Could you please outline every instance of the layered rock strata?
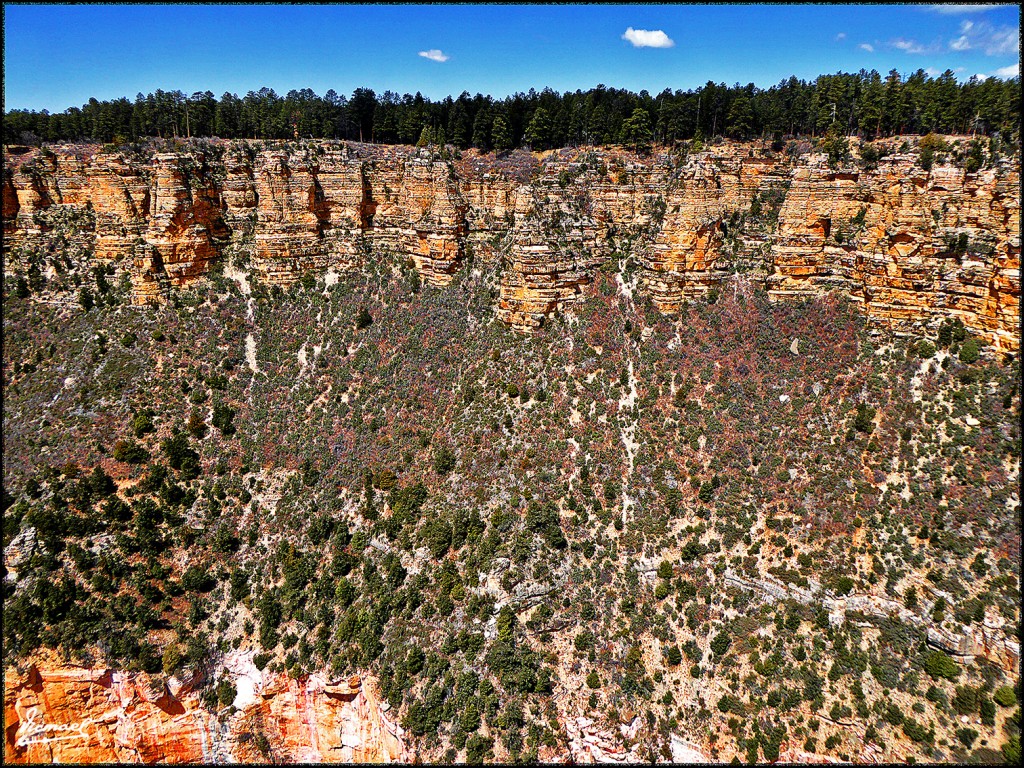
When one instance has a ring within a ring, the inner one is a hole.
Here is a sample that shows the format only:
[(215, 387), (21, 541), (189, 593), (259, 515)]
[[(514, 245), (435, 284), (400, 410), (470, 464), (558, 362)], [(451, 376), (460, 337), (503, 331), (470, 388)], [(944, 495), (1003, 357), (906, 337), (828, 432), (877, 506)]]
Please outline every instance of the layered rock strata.
[(8, 669), (4, 700), (5, 728), (4, 763), (190, 763), (260, 762), (355, 763), (411, 762), (413, 757), (404, 744), (402, 728), (387, 716), (388, 707), (377, 699), (372, 685), (355, 677), (332, 682), (315, 675), (293, 679), (283, 674), (262, 674), (245, 658), (231, 659), (223, 675), (236, 686), (237, 693), (233, 707), (209, 708), (195, 689), (198, 680), (56, 665), (32, 665), (22, 674)]
[[(737, 241), (742, 231), (739, 215), (747, 213), (755, 196), (786, 185), (787, 178), (778, 165), (765, 158), (741, 157), (724, 159), (703, 152), (677, 172), (662, 206), (662, 221), (643, 259), (643, 285), (661, 311), (675, 314), (686, 299), (704, 296), (733, 271), (741, 260)], [(757, 228), (752, 226), (749, 230), (759, 241)]]
[[(166, 285), (181, 286), (209, 272), (211, 263), (219, 257), (220, 249), (216, 242), (225, 240), (231, 234), (221, 215), (223, 206), (220, 195), (203, 158), (201, 166), (195, 167), (191, 158), (165, 153), (154, 157), (150, 191), (148, 224), (142, 239), (134, 248), (134, 267), (132, 274), (135, 303), (147, 303), (159, 299)], [(137, 221), (139, 207), (133, 209)], [(116, 254), (108, 254), (107, 258), (116, 258)], [(124, 197), (131, 203), (130, 194)]]
[(518, 190), (513, 230), (507, 247), (508, 257), (499, 292), (498, 317), (519, 330), (528, 330), (539, 327), (546, 318), (562, 310), (567, 304), (580, 298), (585, 286), (591, 282), (594, 270), (607, 258), (608, 248), (590, 211), (589, 201), (572, 204), (531, 193), (530, 187)]
[(406, 162), (398, 199), (399, 220), (403, 220), (400, 242), (401, 252), (411, 257), (424, 280), (433, 285), (448, 285), (459, 268), (465, 253), (465, 239), (468, 231), (467, 220), (468, 206), (462, 197), (454, 170), (447, 163), (431, 160), (427, 152)]
[(914, 153), (889, 155), (868, 171), (855, 164), (832, 170), (823, 154), (781, 155), (727, 143), (685, 158), (665, 153), (649, 159), (613, 150), (563, 150), (544, 158), (479, 156), (452, 162), (429, 150), (322, 142), (253, 146), (233, 141), (142, 157), (107, 153), (84, 154), (67, 147), (7, 156), (2, 180), (6, 268), (17, 272), (25, 254), (74, 239), (90, 259), (130, 273), (136, 304), (163, 300), (175, 286), (189, 284), (230, 253), (244, 252), (266, 283), (290, 283), (304, 274), (362, 268), (372, 253), (390, 252), (415, 265), (425, 282), (439, 286), (449, 284), (471, 253), (503, 259), (497, 315), (521, 331), (531, 331), (581, 297), (600, 265), (632, 255), (640, 269), (640, 287), (663, 313), (677, 313), (685, 300), (705, 295), (733, 272), (751, 272), (766, 283), (772, 298), (785, 301), (836, 289), (853, 298), (868, 315), (896, 325), (923, 327), (954, 316), (1000, 350), (1019, 350), (1020, 249), (1019, 168), (1005, 159), (975, 174), (947, 164), (922, 170)]
[(778, 238), (772, 248), (772, 273), (768, 276), (769, 293), (776, 298), (807, 296), (828, 289), (839, 289), (861, 304), (868, 315), (895, 321), (956, 317), (1003, 349), (1019, 349), (1020, 243), (1019, 170), (1006, 160), (992, 168), (972, 175), (956, 167), (939, 167), (927, 172), (915, 165), (913, 155), (894, 155), (883, 159), (874, 172), (829, 170), (822, 154), (792, 172), (792, 182), (779, 216)]

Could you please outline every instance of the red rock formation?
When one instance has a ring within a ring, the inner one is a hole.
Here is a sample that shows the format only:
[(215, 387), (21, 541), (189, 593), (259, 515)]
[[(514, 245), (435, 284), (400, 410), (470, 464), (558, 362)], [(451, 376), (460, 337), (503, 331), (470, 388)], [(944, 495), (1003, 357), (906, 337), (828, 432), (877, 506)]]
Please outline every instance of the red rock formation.
[(314, 159), (295, 155), (281, 150), (260, 153), (255, 172), (255, 187), (257, 195), (257, 220), (255, 234), (255, 264), (269, 283), (286, 283), (295, 281), (303, 270), (317, 267), (326, 268), (326, 261), (322, 241), (322, 234), (328, 215), (326, 201), (316, 173), (318, 169)]
[(768, 278), (770, 294), (776, 298), (790, 298), (834, 288), (848, 293), (869, 315), (899, 322), (957, 317), (1000, 349), (1018, 350), (1020, 341), (1016, 326), (1020, 300), (1019, 247), (1019, 172), (1007, 163), (978, 174), (966, 174), (959, 168), (939, 167), (928, 173), (916, 166), (912, 155), (886, 157), (875, 172), (830, 170), (821, 156), (793, 172), (793, 180), (779, 219), (778, 237), (772, 248), (773, 273)]
[(565, 305), (580, 298), (584, 287), (592, 281), (592, 272), (607, 258), (608, 248), (599, 238), (598, 222), (587, 214), (587, 204), (574, 205), (563, 199), (552, 199), (535, 192), (528, 187), (521, 187), (517, 195), (517, 205), (507, 266), (499, 290), (498, 317), (520, 331), (529, 331), (542, 325), (544, 318), (562, 310)]
[(731, 233), (734, 243), (740, 233), (737, 215), (748, 212), (754, 195), (785, 182), (786, 176), (780, 172), (780, 162), (766, 158), (738, 157), (707, 152), (690, 158), (674, 175), (664, 201), (662, 220), (652, 244), (642, 252), (642, 283), (661, 312), (676, 313), (685, 299), (704, 296), (738, 266), (736, 249), (726, 247)]
[[(775, 299), (797, 298), (834, 289), (850, 295), (871, 317), (913, 328), (952, 315), (1001, 350), (1019, 350), (1020, 253), (1019, 170), (1007, 161), (973, 175), (946, 165), (923, 171), (912, 154), (885, 157), (874, 170), (827, 168), (823, 154), (792, 158), (755, 152), (751, 147), (726, 142), (680, 163), (668, 154), (645, 159), (621, 152), (563, 150), (531, 165), (478, 155), (452, 163), (424, 149), (353, 147), (342, 142), (317, 142), (257, 150), (238, 142), (158, 156), (151, 167), (125, 156), (106, 153), (78, 156), (68, 148), (6, 157), (3, 184), (5, 250), (42, 249), (61, 236), (98, 260), (130, 270), (137, 303), (153, 300), (200, 277), (230, 248), (251, 256), (264, 281), (289, 284), (305, 272), (359, 268), (370, 244), (413, 261), (426, 282), (444, 286), (462, 266), (468, 242), (487, 256), (504, 237), (508, 262), (501, 279), (499, 317), (525, 331), (579, 298), (597, 267), (615, 247), (637, 255), (642, 286), (662, 312), (675, 312), (685, 298), (704, 294), (728, 274), (753, 268)], [(769, 228), (748, 215), (754, 194), (788, 185), (777, 226)]]
[(463, 259), (467, 229), (466, 218), (467, 206), (462, 198), (454, 171), (447, 163), (431, 159), (426, 152), (407, 161), (398, 200), (405, 219), (402, 228), (400, 243), (402, 252), (412, 258), (423, 279), (432, 285), (448, 285)]
[(183, 285), (209, 272), (210, 264), (220, 256), (214, 240), (226, 238), (230, 233), (222, 218), (219, 191), (213, 183), (204, 156), (197, 161), (188, 156), (161, 154), (155, 157), (151, 193), (151, 213), (144, 237), (145, 245), (136, 249), (133, 276), (134, 298), (137, 304), (157, 300), (162, 293), (159, 286), (164, 281), (174, 286)]
[(242, 658), (240, 671), (226, 673), (239, 686), (238, 709), (208, 710), (191, 682), (136, 673), (32, 664), (23, 674), (10, 668), (5, 676), (5, 764), (66, 762), (70, 763), (125, 762), (145, 763), (276, 762), (410, 762), (412, 757), (403, 744), (404, 731), (389, 719), (371, 684), (355, 677), (332, 684), (316, 676), (292, 679), (282, 674), (263, 675)]
[(13, 234), (17, 228), (17, 217), (20, 210), (20, 203), (13, 179), (14, 171), (6, 166), (2, 170), (2, 207), (3, 229), (5, 236)]
[(125, 162), (120, 157), (109, 155), (96, 155), (90, 166), (73, 158), (61, 158), (61, 166), (67, 169), (60, 176), (63, 203), (70, 206), (87, 206), (95, 217), (95, 258), (99, 261), (128, 265), (132, 263), (136, 246), (140, 245), (149, 222), (151, 198), (150, 177), (148, 170)]

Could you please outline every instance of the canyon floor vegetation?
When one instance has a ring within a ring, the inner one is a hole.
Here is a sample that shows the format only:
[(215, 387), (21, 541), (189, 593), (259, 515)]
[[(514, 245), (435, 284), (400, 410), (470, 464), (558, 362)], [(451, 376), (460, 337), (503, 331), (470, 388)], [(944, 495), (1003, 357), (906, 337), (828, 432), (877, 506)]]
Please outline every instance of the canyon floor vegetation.
[[(1003, 641), (1020, 639), (1020, 360), (986, 350), (960, 325), (948, 322), (928, 337), (897, 335), (866, 321), (848, 301), (829, 295), (799, 303), (771, 303), (758, 281), (734, 275), (709, 297), (668, 318), (629, 291), (628, 258), (599, 270), (582, 301), (526, 337), (494, 319), (500, 263), (468, 262), (444, 290), (421, 284), (408, 263), (379, 248), (363, 272), (335, 281), (309, 276), (285, 289), (245, 280), (215, 274), (155, 309), (128, 306), (126, 285), (95, 274), (89, 306), (45, 303), (8, 280), (4, 300), (4, 542), (9, 571), (4, 589), (4, 665), (13, 665), (46, 647), (80, 664), (107, 664), (165, 675), (205, 668), (208, 702), (228, 706), (235, 694), (218, 676), (219, 662), (231, 650), (256, 651), (256, 665), (293, 675), (371, 673), (426, 757), (436, 760), (542, 760), (565, 751), (568, 721), (637, 725), (621, 738), (641, 745), (644, 759), (667, 759), (670, 735), (710, 736), (712, 758), (772, 761), (784, 747), (832, 757), (990, 762), (1019, 757), (1019, 677)], [(984, 637), (985, 652), (960, 647), (964, 634)]]

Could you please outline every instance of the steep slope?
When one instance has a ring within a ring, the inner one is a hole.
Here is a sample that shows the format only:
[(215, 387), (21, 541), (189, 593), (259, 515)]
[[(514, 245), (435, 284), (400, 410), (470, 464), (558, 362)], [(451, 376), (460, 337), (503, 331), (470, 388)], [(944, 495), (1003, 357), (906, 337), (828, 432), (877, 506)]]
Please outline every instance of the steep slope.
[(869, 316), (907, 328), (955, 317), (998, 349), (1016, 350), (1020, 281), (1019, 168), (1010, 160), (993, 156), (986, 168), (972, 174), (950, 164), (923, 171), (913, 151), (883, 156), (880, 162), (830, 168), (821, 153), (769, 153), (759, 147), (726, 143), (687, 157), (665, 153), (649, 159), (606, 150), (566, 150), (548, 156), (527, 179), (495, 158), (455, 163), (433, 151), (320, 142), (249, 145), (219, 141), (141, 156), (98, 153), (80, 158), (63, 148), (9, 157), (4, 172), (4, 220), (7, 260), (26, 270), (64, 236), (82, 239), (81, 271), (106, 263), (131, 275), (137, 304), (161, 300), (175, 287), (207, 274), (229, 247), (251, 259), (265, 281), (284, 285), (305, 275), (359, 268), (374, 244), (410, 258), (425, 282), (445, 286), (470, 252), (476, 259), (503, 259), (501, 319), (527, 332), (570, 305), (617, 248), (635, 253), (643, 270), (642, 286), (662, 312), (676, 313), (685, 299), (707, 295), (729, 274), (753, 271), (766, 279), (773, 299), (792, 299), (837, 289), (855, 300)]

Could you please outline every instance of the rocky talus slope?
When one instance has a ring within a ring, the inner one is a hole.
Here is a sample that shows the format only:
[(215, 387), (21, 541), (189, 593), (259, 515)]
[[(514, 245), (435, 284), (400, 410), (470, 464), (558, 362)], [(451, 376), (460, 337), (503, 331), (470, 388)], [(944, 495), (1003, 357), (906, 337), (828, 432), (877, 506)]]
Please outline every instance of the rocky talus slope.
[(1020, 357), (978, 352), (978, 339), (1005, 353), (1019, 352), (1019, 159), (990, 158), (973, 174), (942, 158), (924, 171), (913, 139), (872, 163), (854, 156), (838, 168), (800, 141), (783, 153), (727, 142), (698, 153), (637, 155), (611, 149), (489, 155), (329, 142), (161, 142), (158, 149), (69, 146), (5, 153), (2, 183), (4, 242), (4, 763), (677, 762), (991, 762), (1019, 735)]
[(774, 299), (793, 299), (837, 289), (853, 298), (869, 316), (900, 326), (955, 317), (1000, 350), (1017, 350), (1020, 285), (1019, 166), (1003, 158), (972, 174), (950, 164), (922, 170), (915, 151), (887, 155), (872, 166), (856, 161), (831, 169), (822, 154), (773, 154), (753, 145), (723, 144), (686, 156), (663, 153), (645, 158), (611, 150), (562, 150), (539, 160), (522, 150), (504, 161), (487, 155), (454, 161), (429, 150), (319, 142), (305, 144), (217, 142), (148, 154), (90, 151), (67, 147), (6, 156), (2, 183), (6, 270), (27, 269), (33, 256), (63, 239), (78, 242), (81, 261), (109, 266), (130, 275), (136, 304), (160, 301), (231, 256), (250, 260), (263, 280), (286, 285), (307, 273), (342, 272), (363, 266), (373, 246), (384, 246), (411, 263), (429, 284), (445, 286), (469, 259), (502, 259), (498, 317), (527, 332), (573, 303), (598, 268), (632, 254), (642, 290), (662, 313), (677, 313), (685, 300), (706, 295), (725, 277), (740, 270), (764, 277)]

